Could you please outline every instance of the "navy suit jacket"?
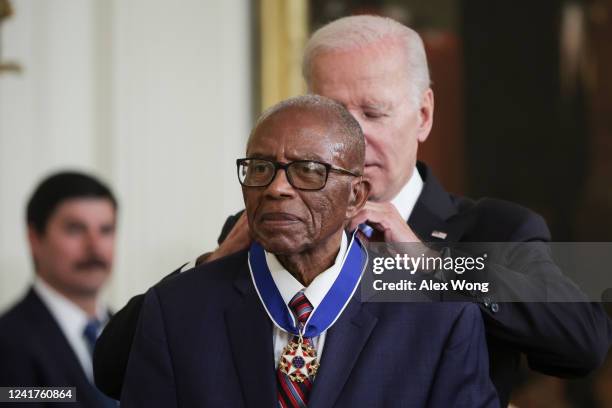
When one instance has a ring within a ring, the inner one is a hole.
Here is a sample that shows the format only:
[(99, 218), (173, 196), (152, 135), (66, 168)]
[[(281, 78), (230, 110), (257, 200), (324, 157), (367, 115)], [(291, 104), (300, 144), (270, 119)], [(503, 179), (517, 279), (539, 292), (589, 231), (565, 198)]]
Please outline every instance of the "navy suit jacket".
[(89, 381), (77, 357), (54, 318), (35, 291), (30, 289), (24, 298), (0, 318), (0, 386), (59, 387), (76, 387), (77, 402), (65, 403), (38, 403), (16, 404), (16, 406), (39, 407), (45, 406), (79, 408), (77, 407), (90, 408), (105, 407), (103, 400), (104, 396)]
[[(277, 407), (272, 324), (258, 297), (248, 270), (246, 250), (229, 257), (201, 266), (157, 285), (147, 293), (129, 359), (121, 402), (125, 407)], [(488, 373), (489, 366), (482, 318), (477, 306), (470, 303), (361, 303), (358, 290), (344, 311), (328, 332), (319, 370), (310, 396), (309, 407), (498, 407), (498, 399)]]

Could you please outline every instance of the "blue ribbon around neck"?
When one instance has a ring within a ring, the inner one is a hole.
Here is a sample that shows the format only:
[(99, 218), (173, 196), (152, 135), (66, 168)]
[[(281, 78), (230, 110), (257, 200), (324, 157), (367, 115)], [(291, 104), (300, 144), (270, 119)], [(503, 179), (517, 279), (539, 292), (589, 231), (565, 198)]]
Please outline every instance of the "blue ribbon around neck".
[[(360, 280), (363, 271), (367, 263), (367, 253), (357, 238), (353, 234), (339, 275), (318, 306), (314, 309), (305, 325), (303, 336), (309, 338), (318, 336), (325, 331), (335, 322), (350, 300)], [(277, 326), (293, 335), (300, 335), (295, 320), (289, 308), (285, 303), (275, 283), (267, 264), (263, 247), (254, 241), (249, 250), (249, 266), (252, 278), (260, 298), (268, 314)]]

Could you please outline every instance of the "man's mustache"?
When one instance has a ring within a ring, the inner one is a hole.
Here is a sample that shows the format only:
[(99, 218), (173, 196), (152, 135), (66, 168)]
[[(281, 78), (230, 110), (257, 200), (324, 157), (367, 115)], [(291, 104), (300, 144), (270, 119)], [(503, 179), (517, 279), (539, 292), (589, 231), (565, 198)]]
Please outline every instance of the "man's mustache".
[(92, 256), (88, 258), (75, 264), (75, 269), (80, 271), (84, 271), (96, 268), (107, 269), (110, 267), (109, 263), (99, 257), (95, 256)]

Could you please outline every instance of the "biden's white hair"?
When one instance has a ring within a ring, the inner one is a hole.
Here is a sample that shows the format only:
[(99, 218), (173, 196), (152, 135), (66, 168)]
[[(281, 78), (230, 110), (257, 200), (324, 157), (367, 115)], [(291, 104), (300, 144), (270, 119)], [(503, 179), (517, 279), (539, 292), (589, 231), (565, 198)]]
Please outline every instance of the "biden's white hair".
[(415, 106), (419, 106), (422, 95), (430, 86), (430, 78), (427, 60), (422, 39), (414, 30), (390, 18), (370, 15), (359, 15), (340, 18), (331, 22), (315, 31), (306, 44), (302, 67), (303, 76), (310, 90), (311, 88), (311, 75), (313, 61), (318, 54), (331, 51), (343, 51), (356, 49), (380, 42), (384, 40), (399, 41), (405, 53), (407, 62), (406, 71), (410, 80), (409, 89), (411, 100)]

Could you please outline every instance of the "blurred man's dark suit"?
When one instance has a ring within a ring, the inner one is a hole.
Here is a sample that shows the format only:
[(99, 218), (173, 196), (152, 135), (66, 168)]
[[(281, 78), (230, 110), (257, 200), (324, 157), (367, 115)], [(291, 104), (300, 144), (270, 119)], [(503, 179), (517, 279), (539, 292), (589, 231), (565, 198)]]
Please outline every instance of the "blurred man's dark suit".
[[(485, 296), (480, 298), (464, 298), (478, 303), (484, 318), (491, 367), (490, 374), (503, 407), (507, 405), (521, 353), (525, 354), (530, 367), (547, 374), (563, 377), (584, 376), (602, 364), (612, 340), (612, 326), (601, 305), (590, 303), (498, 303), (494, 297)], [(424, 182), (424, 187), (408, 221), (409, 225), (424, 242), (515, 242), (550, 241), (550, 233), (543, 218), (530, 210), (512, 203), (486, 198), (476, 201), (448, 194), (423, 163), (418, 163), (418, 170)], [(111, 321), (98, 341), (94, 357), (94, 371), (98, 387), (115, 398), (119, 397), (129, 354), (144, 296), (140, 295), (133, 298)], [(227, 218), (218, 241), (223, 241), (241, 213)], [(544, 272), (559, 273), (558, 268), (551, 262), (537, 264)], [(441, 240), (436, 232), (443, 232), (447, 235)], [(520, 272), (529, 275), (530, 269)]]
[(30, 289), (22, 300), (0, 317), (0, 386), (48, 387), (52, 386), (63, 387), (77, 387), (77, 402), (57, 403), (29, 403), (16, 405), (31, 407), (40, 406), (98, 408), (108, 407), (114, 405), (97, 390), (89, 380), (76, 355), (50, 311), (34, 290)]

